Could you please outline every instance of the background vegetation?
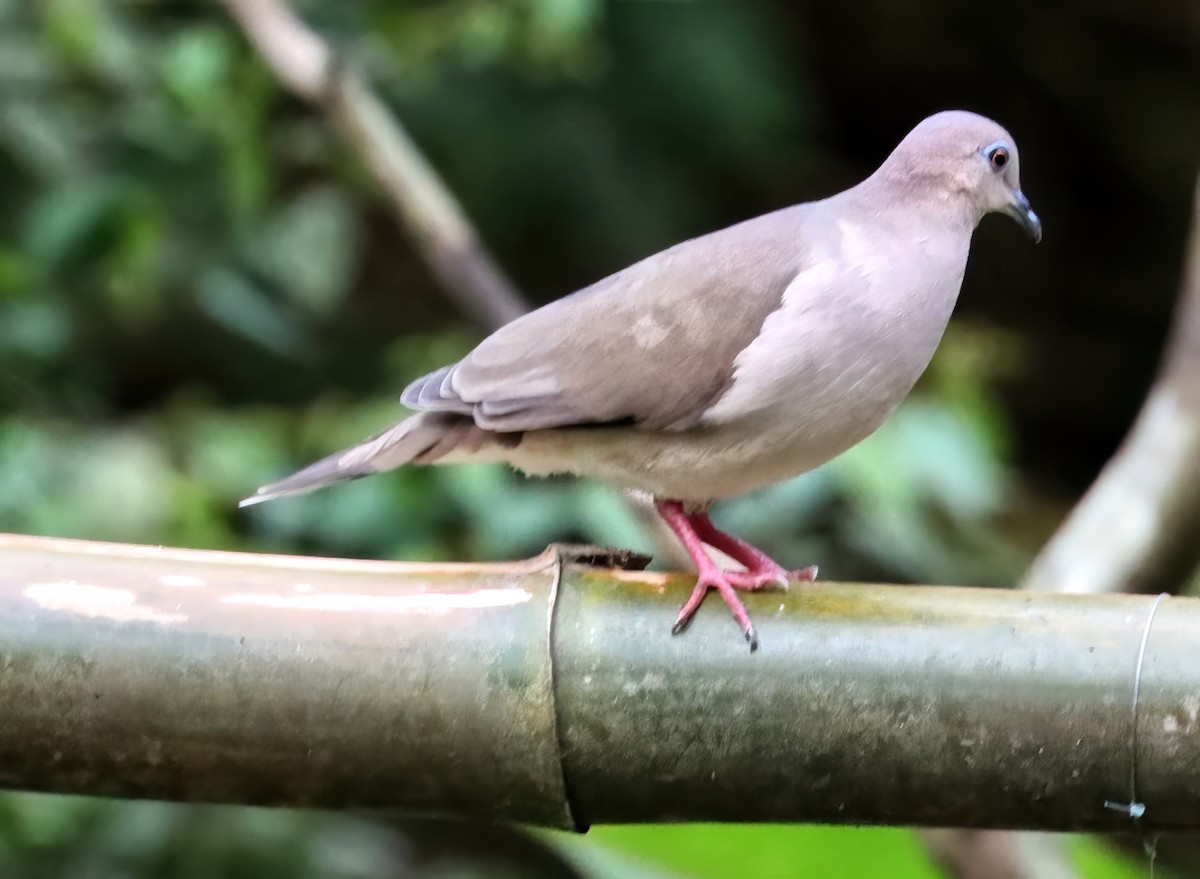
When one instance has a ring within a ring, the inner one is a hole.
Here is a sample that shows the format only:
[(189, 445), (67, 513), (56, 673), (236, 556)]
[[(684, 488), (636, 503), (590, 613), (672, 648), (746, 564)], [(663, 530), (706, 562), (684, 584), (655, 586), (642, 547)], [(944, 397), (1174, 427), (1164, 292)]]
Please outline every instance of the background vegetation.
[[(864, 176), (917, 119), (946, 106), (974, 108), (1007, 124), (1022, 146), (1024, 187), (1046, 223), (1046, 242), (1034, 249), (1004, 220), (986, 221), (979, 231), (957, 320), (917, 395), (875, 438), (817, 473), (722, 507), (717, 517), (797, 565), (817, 561), (832, 578), (1009, 585), (1116, 445), (1150, 383), (1170, 313), (1200, 142), (1200, 23), (1185, 4), (1018, 0), (997, 6), (944, 0), (754, 3), (447, 0), (440, 2), (297, 3), (308, 21), (360, 66), (447, 180), (499, 259), (533, 302), (548, 301), (674, 242), (757, 213), (838, 190)], [(199, 547), (418, 559), (489, 559), (533, 554), (550, 540), (581, 539), (652, 548), (613, 493), (591, 484), (524, 481), (496, 468), (416, 469), (238, 513), (234, 503), (259, 484), (390, 423), (406, 381), (463, 353), (484, 331), (455, 310), (396, 227), (369, 178), (316, 114), (281, 91), (216, 2), (0, 1), (0, 530)], [(286, 812), (135, 804), (11, 794), (0, 796), (0, 876), (568, 876), (553, 849), (588, 876), (936, 876), (909, 833), (815, 828), (605, 828), (581, 839), (497, 837), (473, 827), (451, 857), (436, 826)], [(1139, 875), (1083, 840), (1072, 850), (1087, 876)], [(470, 866), (473, 851), (523, 866)]]

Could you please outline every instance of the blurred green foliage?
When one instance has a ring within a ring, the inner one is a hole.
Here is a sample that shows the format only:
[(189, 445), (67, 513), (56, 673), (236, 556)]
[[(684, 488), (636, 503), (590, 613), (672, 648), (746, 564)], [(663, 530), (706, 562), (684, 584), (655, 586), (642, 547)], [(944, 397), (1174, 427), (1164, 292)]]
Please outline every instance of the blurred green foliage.
[[(497, 468), (414, 469), (239, 513), (234, 504), (256, 486), (384, 426), (399, 415), (396, 394), (406, 381), (463, 353), (482, 331), (455, 316), (395, 228), (371, 182), (316, 115), (282, 93), (216, 4), (0, 0), (0, 530), (185, 546), (417, 559), (489, 559), (534, 554), (551, 540), (588, 540), (652, 549), (623, 504), (606, 488), (563, 480), (527, 481)], [(659, 4), (647, 13), (587, 0), (311, 3), (297, 7), (366, 73), (412, 129), (505, 262), (540, 302), (666, 245), (749, 212), (827, 191), (857, 174), (852, 160), (823, 152), (816, 135), (827, 115), (814, 84), (796, 75), (783, 12), (767, 4)], [(1007, 584), (1027, 561), (1030, 543), (1001, 528), (1021, 490), (1012, 470), (1012, 430), (993, 387), (1023, 365), (1021, 339), (978, 320), (954, 326), (916, 399), (871, 440), (821, 471), (722, 507), (716, 516), (796, 565), (818, 560), (833, 577)], [(521, 876), (503, 867), (406, 861), (413, 831), (346, 816), (12, 795), (0, 796), (0, 875), (19, 877)], [(934, 875), (907, 832), (803, 828), (601, 828), (583, 840), (541, 836), (589, 876)], [(1126, 875), (1097, 849), (1081, 842), (1086, 876)]]

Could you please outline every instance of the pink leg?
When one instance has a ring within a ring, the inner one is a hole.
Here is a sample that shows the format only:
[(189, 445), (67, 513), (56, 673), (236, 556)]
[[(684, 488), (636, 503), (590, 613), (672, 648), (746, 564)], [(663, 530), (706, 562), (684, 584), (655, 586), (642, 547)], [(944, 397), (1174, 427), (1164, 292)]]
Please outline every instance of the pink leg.
[(735, 588), (756, 589), (772, 585), (778, 585), (786, 588), (790, 581), (802, 582), (816, 580), (819, 571), (816, 565), (791, 571), (784, 568), (760, 550), (747, 542), (720, 530), (714, 525), (706, 512), (690, 514), (688, 519), (698, 537), (705, 543), (721, 551), (746, 567), (746, 572), (727, 572)]
[(705, 597), (709, 588), (715, 588), (731, 610), (753, 652), (758, 646), (756, 631), (726, 572), (720, 569), (704, 549), (704, 545), (684, 510), (682, 503), (675, 501), (656, 501), (656, 509), (681, 542), (696, 566), (699, 576), (695, 589), (680, 611), (672, 628), (672, 634), (678, 634), (686, 628)]

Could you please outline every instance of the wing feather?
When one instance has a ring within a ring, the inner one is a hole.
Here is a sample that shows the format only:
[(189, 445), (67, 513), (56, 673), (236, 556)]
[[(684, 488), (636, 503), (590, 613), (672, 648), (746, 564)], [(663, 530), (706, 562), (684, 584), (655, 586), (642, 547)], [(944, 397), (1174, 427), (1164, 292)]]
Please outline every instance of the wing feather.
[(779, 307), (785, 289), (804, 267), (803, 227), (806, 206), (796, 206), (682, 243), (518, 319), (496, 331), (459, 362), (412, 382), (400, 398), (413, 409), (471, 414), (478, 426), (498, 433), (628, 421), (647, 429), (687, 429), (729, 388), (737, 355), (755, 339), (768, 315)]

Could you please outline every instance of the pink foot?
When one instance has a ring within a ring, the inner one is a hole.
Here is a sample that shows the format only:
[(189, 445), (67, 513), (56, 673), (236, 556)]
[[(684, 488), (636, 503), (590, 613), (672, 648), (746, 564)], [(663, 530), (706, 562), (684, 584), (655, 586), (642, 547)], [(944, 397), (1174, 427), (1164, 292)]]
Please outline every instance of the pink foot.
[(787, 589), (792, 582), (811, 582), (816, 580), (818, 573), (817, 565), (790, 571), (778, 566), (772, 568), (760, 569), (749, 569), (745, 571), (725, 571), (727, 577), (734, 588), (747, 591), (752, 591), (772, 587)]
[[(655, 501), (658, 512), (679, 539), (695, 564), (699, 575), (695, 589), (680, 611), (671, 633), (678, 634), (686, 628), (710, 589), (716, 589), (726, 603), (754, 653), (758, 646), (757, 634), (744, 605), (736, 594), (736, 590), (752, 591), (772, 586), (786, 587), (790, 581), (811, 581), (817, 577), (817, 568), (813, 566), (789, 572), (755, 547), (717, 529), (703, 512), (688, 515), (679, 501)], [(718, 567), (704, 548), (705, 542), (746, 566), (746, 571), (725, 571)]]
[(788, 571), (752, 544), (720, 530), (714, 525), (706, 512), (699, 512), (688, 517), (698, 537), (705, 543), (721, 551), (746, 567), (746, 572), (728, 572), (735, 580), (735, 588), (748, 589), (757, 589), (769, 586), (779, 586), (786, 589), (791, 582), (811, 582), (817, 579), (819, 568), (815, 565)]
[(745, 638), (750, 645), (751, 653), (758, 649), (757, 633), (745, 607), (736, 594), (734, 586), (730, 583), (726, 574), (710, 562), (708, 569), (701, 572), (692, 594), (681, 608), (671, 631), (675, 636), (687, 628), (710, 588), (716, 589), (726, 603), (742, 631)]

